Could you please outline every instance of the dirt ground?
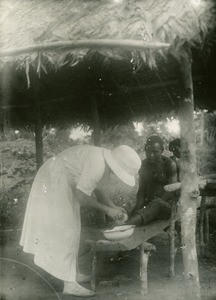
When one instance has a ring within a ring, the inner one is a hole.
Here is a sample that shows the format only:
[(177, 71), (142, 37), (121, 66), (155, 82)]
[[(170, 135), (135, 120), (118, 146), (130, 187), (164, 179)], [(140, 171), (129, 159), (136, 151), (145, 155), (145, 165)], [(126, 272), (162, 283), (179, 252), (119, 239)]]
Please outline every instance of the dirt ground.
[[(108, 253), (99, 256), (97, 274), (98, 282), (95, 300), (113, 300), (117, 299), (122, 300), (137, 300), (141, 299), (156, 300), (181, 300), (185, 299), (184, 293), (182, 255), (179, 247), (176, 257), (176, 277), (172, 280), (168, 277), (169, 255), (169, 241), (168, 236), (165, 232), (149, 241), (154, 244), (157, 249), (156, 253), (150, 256), (148, 268), (148, 283), (149, 293), (146, 297), (140, 294), (139, 269), (139, 255), (138, 251), (125, 252), (120, 254)], [(46, 300), (59, 299), (63, 300), (70, 299), (83, 299), (73, 296), (66, 296), (61, 293), (63, 285), (61, 281), (51, 276), (33, 263), (33, 256), (28, 254), (24, 253), (18, 243), (21, 231), (1, 231), (1, 258), (0, 262), (1, 270), (1, 300), (14, 300), (18, 299), (27, 300)], [(204, 259), (199, 259), (199, 265), (202, 300), (216, 300), (216, 235), (212, 234), (209, 257)], [(82, 236), (80, 251), (79, 267), (82, 273), (91, 273), (92, 254), (86, 247), (85, 241), (95, 233), (91, 230), (84, 230)], [(90, 284), (83, 284), (90, 289)]]

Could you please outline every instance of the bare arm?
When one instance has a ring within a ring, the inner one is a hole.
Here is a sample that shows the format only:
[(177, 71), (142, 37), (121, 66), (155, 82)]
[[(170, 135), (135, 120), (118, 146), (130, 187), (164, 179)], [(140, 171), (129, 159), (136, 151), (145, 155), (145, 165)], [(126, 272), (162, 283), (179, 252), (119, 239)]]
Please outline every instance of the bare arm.
[(169, 173), (168, 171), (169, 176), (168, 180), (170, 184), (172, 183), (176, 183), (177, 181), (177, 167), (175, 162), (173, 161), (172, 161), (169, 167)]
[(111, 217), (111, 218), (118, 219), (122, 217), (122, 209), (117, 207), (109, 207), (108, 205), (100, 203), (96, 199), (92, 197), (87, 195), (80, 190), (78, 189), (77, 188), (75, 193), (77, 199), (81, 205), (89, 206), (100, 210), (102, 211)]
[(134, 208), (131, 213), (136, 213), (136, 212), (144, 207), (146, 198), (146, 184), (145, 180), (144, 176), (145, 177), (141, 170), (139, 174), (139, 188), (137, 194), (136, 204)]
[[(175, 162), (173, 160), (172, 162), (169, 166), (168, 171), (168, 180), (169, 184), (176, 183), (177, 181), (177, 167)], [(173, 198), (173, 193), (170, 193), (168, 192), (166, 190), (161, 198), (166, 201), (167, 201)]]
[(121, 210), (123, 212), (121, 213), (127, 214), (126, 210), (122, 207), (116, 206), (114, 202), (109, 198), (107, 198), (101, 190), (97, 189), (95, 189), (94, 192), (96, 196), (98, 202), (101, 202), (99, 203), (104, 204), (108, 206), (108, 207), (117, 208)]
[(116, 207), (116, 206), (111, 199), (107, 198), (99, 189), (95, 189), (94, 192), (96, 196), (98, 202), (103, 203), (101, 204), (105, 204), (110, 207)]

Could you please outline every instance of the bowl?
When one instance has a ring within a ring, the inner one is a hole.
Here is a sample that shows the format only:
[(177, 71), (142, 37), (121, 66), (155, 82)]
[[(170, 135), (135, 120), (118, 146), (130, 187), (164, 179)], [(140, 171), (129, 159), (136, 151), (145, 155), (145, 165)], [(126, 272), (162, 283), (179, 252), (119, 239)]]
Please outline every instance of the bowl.
[(105, 238), (111, 241), (117, 241), (125, 239), (131, 237), (134, 231), (135, 225), (124, 225), (122, 226), (117, 226), (112, 229), (108, 230), (106, 230), (102, 231)]

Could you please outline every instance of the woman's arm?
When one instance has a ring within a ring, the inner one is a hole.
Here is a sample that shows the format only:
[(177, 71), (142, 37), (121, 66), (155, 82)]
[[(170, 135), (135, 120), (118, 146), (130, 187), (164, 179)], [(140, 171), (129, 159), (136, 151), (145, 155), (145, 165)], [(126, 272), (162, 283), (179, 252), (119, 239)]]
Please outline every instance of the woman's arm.
[(178, 182), (177, 181), (177, 166), (175, 162), (173, 161), (172, 160), (170, 166), (169, 164), (168, 173), (168, 180), (169, 184), (174, 183)]
[(99, 189), (95, 189), (94, 192), (96, 196), (98, 202), (103, 203), (101, 204), (105, 204), (110, 207), (116, 207), (116, 206), (113, 201), (105, 196), (104, 193), (102, 193)]
[(105, 196), (103, 192), (98, 189), (95, 189), (94, 192), (96, 196), (98, 202), (101, 202), (99, 203), (104, 204), (108, 206), (108, 207), (117, 208), (121, 210), (123, 212), (121, 213), (127, 214), (126, 210), (122, 207), (116, 206), (114, 202), (110, 199)]
[(92, 197), (87, 195), (80, 190), (76, 188), (76, 192), (75, 192), (77, 200), (79, 201), (81, 205), (89, 206), (100, 210), (107, 214), (109, 216), (114, 219), (118, 219), (122, 218), (122, 213), (123, 215), (122, 209), (119, 207), (111, 207), (106, 204), (98, 202), (97, 200)]

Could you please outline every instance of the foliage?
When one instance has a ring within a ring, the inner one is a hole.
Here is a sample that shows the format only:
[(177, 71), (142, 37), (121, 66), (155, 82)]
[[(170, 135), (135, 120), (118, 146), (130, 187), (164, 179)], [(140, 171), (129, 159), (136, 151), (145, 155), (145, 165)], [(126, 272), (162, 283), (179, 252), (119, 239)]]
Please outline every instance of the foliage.
[[(1, 219), (0, 228), (12, 228), (21, 226), (23, 219), (29, 191), (36, 172), (35, 161), (35, 148), (33, 132), (29, 129), (19, 128), (15, 133), (12, 129), (6, 133), (7, 140), (1, 142), (1, 147), (2, 165), (0, 173), (1, 178), (0, 205), (0, 209)], [(141, 133), (136, 131), (133, 124), (114, 127), (103, 132), (102, 137), (102, 145), (106, 148), (111, 149), (121, 144), (125, 144), (134, 148), (139, 154), (141, 158), (144, 158), (144, 145), (148, 136), (152, 134), (158, 134), (164, 138), (166, 149), (169, 142), (172, 138), (166, 126), (166, 122), (157, 121), (149, 123), (145, 122)], [(78, 143), (90, 143), (89, 137), (87, 140), (73, 140), (70, 138), (71, 128), (64, 130), (50, 127), (43, 130), (44, 153), (44, 161), (50, 157)], [(104, 186), (105, 191), (110, 198), (118, 205), (125, 207), (128, 212), (132, 210), (135, 202), (138, 185), (133, 188), (129, 188), (119, 180), (112, 176), (110, 183)], [(215, 138), (210, 141), (206, 137), (204, 145), (197, 143), (197, 155), (198, 171), (199, 175), (204, 174), (216, 173), (216, 142)], [(98, 213), (94, 210), (84, 206), (81, 211), (82, 221), (83, 225), (93, 227), (97, 226)], [(215, 124), (215, 114), (205, 115), (207, 129)], [(165, 151), (165, 155), (170, 155), (169, 151)], [(201, 119), (197, 119), (197, 122)]]
[(119, 145), (124, 144), (131, 146), (136, 150), (137, 150), (139, 139), (138, 140), (138, 135), (135, 131), (133, 124), (128, 124), (130, 125), (118, 125), (113, 128), (110, 128), (104, 131), (102, 135), (102, 139), (101, 144), (108, 148), (108, 149), (113, 148)]
[(12, 188), (4, 192), (5, 193), (1, 192), (0, 197), (1, 195), (0, 208), (0, 229), (8, 229), (21, 228), (23, 221), (24, 213), (26, 205), (26, 201), (28, 193), (29, 193), (30, 185), (25, 184), (27, 185), (17, 186)]
[(35, 166), (34, 147), (34, 143), (28, 140), (24, 139), (20, 139), (20, 140), (8, 142), (1, 142), (1, 153), (2, 157), (3, 165), (1, 169), (1, 188), (0, 195), (1, 199), (0, 204), (1, 228), (17, 226), (17, 222), (19, 221), (23, 203), (25, 203), (24, 199), (27, 190), (29, 191), (30, 186), (33, 180), (36, 170)]
[(216, 112), (212, 112), (212, 113), (205, 114), (204, 117), (205, 128), (204, 133), (205, 140), (210, 146), (215, 140), (216, 142)]
[(207, 143), (197, 149), (197, 161), (198, 173), (199, 175), (210, 174), (216, 173), (216, 142), (214, 142), (214, 143), (210, 145)]

